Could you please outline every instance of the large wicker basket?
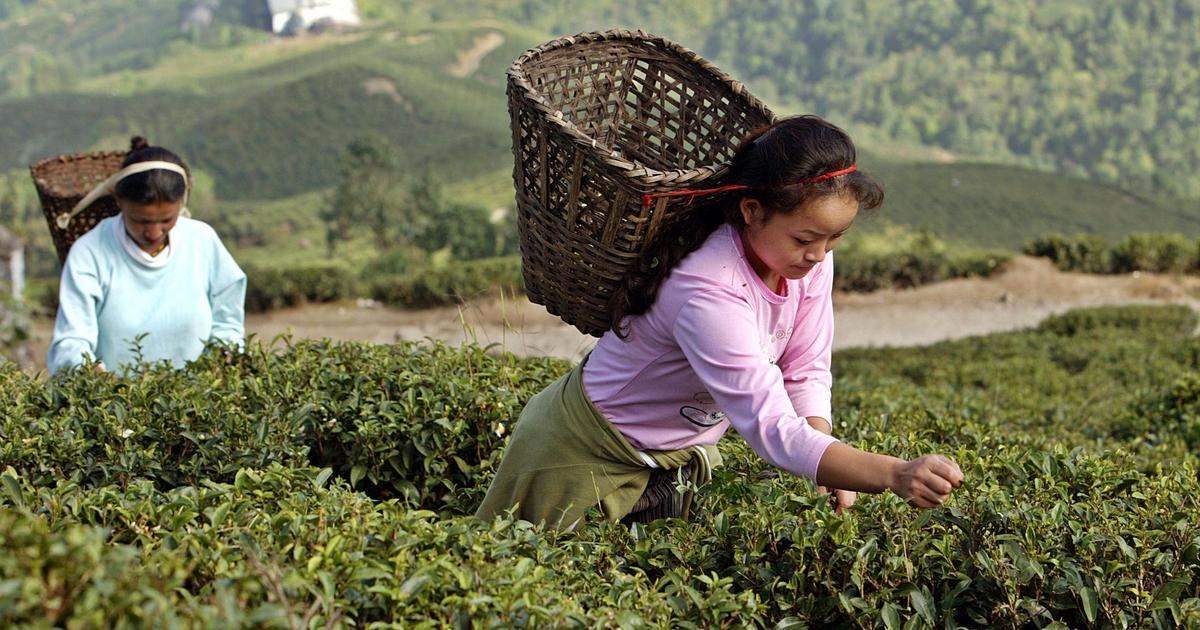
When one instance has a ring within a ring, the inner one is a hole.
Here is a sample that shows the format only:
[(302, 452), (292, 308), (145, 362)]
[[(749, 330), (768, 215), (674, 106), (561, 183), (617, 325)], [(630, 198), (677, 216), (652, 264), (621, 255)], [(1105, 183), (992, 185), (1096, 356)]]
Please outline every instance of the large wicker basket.
[(695, 53), (666, 39), (638, 31), (613, 30), (561, 38), (525, 52), (508, 70), (508, 94), (515, 158), (514, 179), (525, 284), (529, 299), (586, 333), (600, 337), (609, 327), (608, 301), (615, 288), (659, 231), (689, 215), (687, 197), (660, 197), (645, 206), (642, 195), (695, 187), (722, 174), (740, 139), (753, 129), (771, 123), (775, 116), (740, 84)]
[(127, 155), (126, 151), (107, 151), (57, 156), (41, 160), (31, 165), (30, 169), (59, 259), (64, 262), (74, 241), (92, 228), (101, 220), (119, 212), (115, 199), (109, 194), (98, 199), (72, 219), (66, 229), (60, 229), (55, 220), (60, 214), (69, 213), (75, 205), (97, 185), (119, 170), (122, 162)]

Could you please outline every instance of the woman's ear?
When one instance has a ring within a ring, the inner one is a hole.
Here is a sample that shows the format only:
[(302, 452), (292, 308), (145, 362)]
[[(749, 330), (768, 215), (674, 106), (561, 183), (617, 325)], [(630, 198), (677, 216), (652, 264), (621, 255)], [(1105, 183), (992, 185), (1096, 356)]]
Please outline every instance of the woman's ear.
[(743, 218), (744, 224), (748, 226), (760, 224), (764, 214), (761, 203), (755, 199), (744, 197), (739, 201), (739, 209)]

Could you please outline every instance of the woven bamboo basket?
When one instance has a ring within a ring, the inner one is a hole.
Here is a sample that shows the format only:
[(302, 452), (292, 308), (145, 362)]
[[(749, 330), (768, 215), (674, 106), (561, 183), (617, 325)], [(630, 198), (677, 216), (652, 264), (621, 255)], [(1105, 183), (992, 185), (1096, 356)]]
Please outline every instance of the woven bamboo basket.
[(70, 212), (75, 205), (97, 185), (119, 170), (127, 151), (107, 151), (56, 156), (41, 160), (31, 165), (30, 169), (60, 262), (64, 262), (74, 241), (91, 229), (100, 221), (119, 212), (115, 199), (110, 195), (102, 196), (73, 218), (65, 230), (57, 225), (56, 218), (61, 214)]
[(695, 53), (671, 41), (639, 31), (612, 30), (560, 38), (523, 53), (508, 70), (508, 95), (515, 161), (514, 177), (525, 286), (529, 298), (588, 335), (601, 336), (609, 327), (609, 297), (657, 234), (677, 221), (686, 220), (690, 209), (686, 197), (658, 197), (647, 207), (642, 195), (693, 188), (722, 174), (742, 137), (753, 129), (773, 122), (774, 114), (740, 84)]

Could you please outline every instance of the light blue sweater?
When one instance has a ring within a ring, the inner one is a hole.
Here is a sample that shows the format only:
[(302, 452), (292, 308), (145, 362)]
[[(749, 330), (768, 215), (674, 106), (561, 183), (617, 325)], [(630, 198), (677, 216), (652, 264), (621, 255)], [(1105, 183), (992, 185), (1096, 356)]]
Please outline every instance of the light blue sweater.
[(118, 371), (136, 361), (134, 338), (146, 334), (140, 341), (142, 356), (150, 362), (165, 359), (178, 366), (198, 357), (207, 341), (217, 340), (241, 345), (244, 341), (244, 310), (246, 278), (213, 229), (203, 222), (181, 217), (169, 233), (170, 256), (162, 266), (154, 267), (133, 255), (122, 242), (123, 228), (120, 214), (103, 220), (73, 244), (63, 269), (55, 330), (47, 358), (50, 373), (83, 363), (86, 355), (100, 360), (108, 370)]

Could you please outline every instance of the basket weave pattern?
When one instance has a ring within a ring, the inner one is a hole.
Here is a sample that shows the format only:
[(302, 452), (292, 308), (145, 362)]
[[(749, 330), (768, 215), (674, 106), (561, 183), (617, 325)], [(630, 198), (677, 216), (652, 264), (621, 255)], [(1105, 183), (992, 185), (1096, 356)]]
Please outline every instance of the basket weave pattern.
[(642, 195), (692, 188), (723, 173), (739, 142), (749, 131), (774, 121), (774, 115), (741, 85), (695, 53), (668, 40), (637, 31), (616, 30), (557, 39), (525, 53), (508, 69), (508, 95), (515, 157), (514, 178), (525, 283), (529, 299), (588, 334), (599, 336), (609, 327), (608, 301), (613, 291), (660, 231), (688, 216), (687, 198), (658, 198), (648, 207), (643, 207)]
[(97, 185), (119, 170), (122, 162), (127, 155), (126, 151), (108, 151), (57, 156), (38, 161), (30, 166), (30, 170), (60, 262), (65, 262), (68, 253), (75, 240), (91, 229), (100, 221), (119, 212), (115, 199), (110, 195), (102, 196), (73, 218), (65, 230), (59, 228), (55, 220), (59, 214), (70, 212), (75, 205)]

